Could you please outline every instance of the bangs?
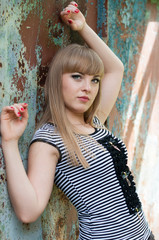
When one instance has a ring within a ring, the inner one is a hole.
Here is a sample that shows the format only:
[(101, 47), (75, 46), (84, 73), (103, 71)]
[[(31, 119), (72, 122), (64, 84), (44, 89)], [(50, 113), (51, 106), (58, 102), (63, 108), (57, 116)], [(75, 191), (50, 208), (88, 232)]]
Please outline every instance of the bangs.
[(102, 60), (99, 57), (93, 50), (87, 47), (74, 44), (71, 45), (66, 48), (68, 48), (71, 46), (72, 49), (70, 49), (69, 54), (69, 56), (67, 56), (67, 52), (62, 56), (63, 60), (63, 64), (62, 71), (64, 73), (79, 72), (83, 74), (92, 75), (99, 75), (102, 79), (104, 72), (104, 68)]

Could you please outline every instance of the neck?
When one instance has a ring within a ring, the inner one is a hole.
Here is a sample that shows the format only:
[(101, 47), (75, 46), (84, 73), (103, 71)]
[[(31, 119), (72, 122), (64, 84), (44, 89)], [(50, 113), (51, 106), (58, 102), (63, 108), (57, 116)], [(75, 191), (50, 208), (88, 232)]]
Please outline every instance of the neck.
[(81, 114), (75, 114), (71, 112), (67, 111), (66, 110), (66, 114), (69, 121), (72, 125), (82, 125), (86, 124), (84, 120), (84, 114), (83, 113)]
[(66, 114), (69, 121), (72, 126), (72, 128), (75, 133), (82, 134), (90, 134), (94, 132), (94, 127), (90, 124), (85, 122), (84, 119), (84, 114), (75, 114), (71, 112), (70, 113), (67, 109)]

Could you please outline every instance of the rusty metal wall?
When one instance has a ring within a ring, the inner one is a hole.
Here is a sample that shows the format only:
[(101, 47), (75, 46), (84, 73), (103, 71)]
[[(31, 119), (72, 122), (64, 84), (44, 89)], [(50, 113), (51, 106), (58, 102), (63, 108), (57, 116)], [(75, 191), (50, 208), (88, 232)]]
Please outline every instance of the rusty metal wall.
[(110, 1), (111, 11), (109, 7), (107, 12), (116, 17), (112, 17), (107, 21), (111, 21), (108, 31), (109, 46), (113, 48), (119, 55), (124, 63), (125, 67), (125, 72), (122, 86), (119, 97), (117, 101), (116, 106), (110, 116), (109, 126), (116, 135), (120, 135), (127, 145), (129, 154), (129, 165), (131, 168), (135, 177), (138, 192), (143, 203), (143, 208), (146, 216), (151, 228), (155, 235), (155, 239), (159, 240), (159, 208), (158, 204), (159, 190), (159, 154), (158, 156), (159, 142), (159, 84), (159, 1), (120, 1), (120, 4), (112, 6), (112, 1)]
[[(122, 60), (125, 66), (125, 72), (122, 86), (118, 100), (107, 122), (110, 129), (117, 135), (123, 138), (129, 150), (129, 163), (136, 178), (138, 192), (143, 202), (144, 211), (157, 240), (159, 240), (159, 208), (158, 204), (159, 194), (159, 158), (157, 152), (159, 145), (159, 89), (158, 85), (159, 79), (159, 2), (154, 0), (82, 0), (77, 2), (85, 15), (90, 26), (103, 38)], [(63, 25), (59, 18), (59, 12), (70, 1), (42, 0), (0, 0), (0, 94), (1, 98), (0, 107), (16, 102), (23, 101), (29, 103), (29, 111), (30, 117), (28, 125), (24, 135), (20, 141), (20, 149), (25, 168), (27, 165), (27, 150), (36, 124), (42, 113), (44, 98), (43, 88), (50, 61), (57, 50), (71, 42), (83, 43), (76, 33), (70, 31), (69, 28)], [(78, 230), (77, 215), (75, 209), (61, 191), (55, 187), (47, 207), (41, 218), (33, 224), (23, 224), (19, 222), (14, 213), (7, 194), (5, 167), (2, 151), (0, 149), (0, 239), (5, 240), (47, 240), (51, 239), (62, 240), (77, 240)]]

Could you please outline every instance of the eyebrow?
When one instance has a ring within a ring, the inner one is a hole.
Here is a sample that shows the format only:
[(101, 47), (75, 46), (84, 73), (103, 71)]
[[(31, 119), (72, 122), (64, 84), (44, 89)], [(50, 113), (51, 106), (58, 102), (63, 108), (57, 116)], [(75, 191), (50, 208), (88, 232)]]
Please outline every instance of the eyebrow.
[(82, 75), (86, 75), (83, 73), (78, 71), (74, 73), (78, 73)]
[(94, 75), (94, 77), (102, 78), (100, 76), (100, 75)]
[[(77, 70), (77, 73), (78, 73), (82, 75), (86, 75), (86, 74), (87, 73), (78, 72)], [(92, 75), (94, 77), (99, 77), (100, 79), (100, 75)], [(87, 75), (91, 75), (91, 74), (87, 74)], [(75, 73), (76, 73), (76, 72), (75, 72)]]

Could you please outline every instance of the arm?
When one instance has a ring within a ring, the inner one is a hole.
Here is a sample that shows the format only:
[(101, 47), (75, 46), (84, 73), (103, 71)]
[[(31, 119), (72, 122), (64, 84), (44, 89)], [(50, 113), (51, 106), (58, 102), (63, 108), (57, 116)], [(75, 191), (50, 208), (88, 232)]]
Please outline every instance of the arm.
[[(28, 117), (27, 106), (23, 104), (16, 104), (11, 107), (7, 107), (3, 108), (1, 115), (1, 123), (2, 145), (6, 166), (6, 170), (8, 189), (11, 201), (16, 214), (21, 221), (26, 223), (35, 221), (41, 214), (45, 208), (47, 204), (52, 190), (53, 184), (56, 165), (58, 157), (58, 151), (53, 147), (47, 144), (40, 142), (33, 143), (30, 148), (29, 154), (28, 165), (28, 175), (26, 174), (20, 155), (18, 147), (18, 139), (22, 134), (26, 126)], [(22, 118), (20, 121), (18, 112), (21, 112)], [(23, 108), (25, 110), (20, 110)]]
[(61, 12), (61, 16), (62, 20), (74, 30), (79, 32), (79, 33), (85, 41), (99, 56), (102, 60), (103, 61), (105, 74), (102, 80), (102, 84), (101, 95), (102, 93), (101, 101), (98, 112), (98, 116), (101, 122), (104, 123), (109, 114), (110, 113), (119, 93), (120, 88), (124, 70), (123, 64), (122, 63), (119, 59), (111, 50), (99, 36), (90, 28), (86, 22), (84, 17), (80, 11), (78, 12), (76, 5), (78, 5), (74, 2), (71, 2), (70, 5)]

